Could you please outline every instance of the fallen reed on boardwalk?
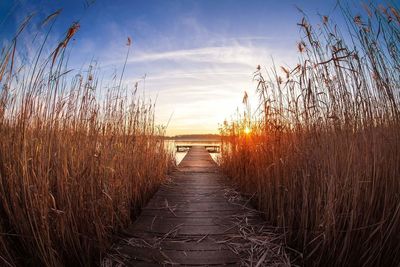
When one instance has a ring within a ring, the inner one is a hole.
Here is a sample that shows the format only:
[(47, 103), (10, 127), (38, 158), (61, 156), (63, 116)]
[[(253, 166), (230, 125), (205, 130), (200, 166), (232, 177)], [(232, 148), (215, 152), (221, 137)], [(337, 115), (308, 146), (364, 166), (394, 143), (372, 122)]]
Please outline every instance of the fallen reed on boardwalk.
[[(75, 72), (68, 69), (66, 52), (69, 43), (79, 28), (79, 24), (72, 24), (65, 36), (46, 56), (44, 52), (51, 45), (44, 39), (29, 64), (24, 64), (18, 57), (18, 34), (0, 53), (0, 250), (0, 266), (85, 266), (99, 263), (103, 252), (110, 246), (112, 233), (128, 224), (142, 205), (164, 178), (170, 164), (170, 157), (164, 149), (162, 133), (154, 124), (154, 106), (137, 97), (137, 86), (131, 90), (124, 88), (122, 74), (112, 80), (107, 87), (100, 85), (98, 68), (91, 66), (85, 71)], [(58, 12), (44, 20), (44, 24), (51, 24)], [(19, 35), (28, 24), (28, 19), (21, 27)], [(128, 46), (132, 45), (129, 38)]]
[(234, 121), (224, 123), (221, 132), (224, 137), (221, 165), (233, 180), (238, 183), (244, 192), (254, 196), (255, 203), (269, 221), (285, 233), (287, 244), (298, 264), (309, 266), (396, 266), (400, 261), (400, 113), (399, 109), (400, 67), (400, 11), (392, 6), (376, 6), (365, 5), (363, 15), (352, 15), (345, 9), (341, 9), (349, 31), (340, 32), (340, 27), (330, 24), (330, 18), (322, 16), (320, 25), (311, 26), (305, 17), (299, 24), (304, 38), (298, 45), (300, 60), (298, 66), (275, 68), (266, 74), (259, 67), (255, 74), (261, 105), (253, 115), (249, 108)]

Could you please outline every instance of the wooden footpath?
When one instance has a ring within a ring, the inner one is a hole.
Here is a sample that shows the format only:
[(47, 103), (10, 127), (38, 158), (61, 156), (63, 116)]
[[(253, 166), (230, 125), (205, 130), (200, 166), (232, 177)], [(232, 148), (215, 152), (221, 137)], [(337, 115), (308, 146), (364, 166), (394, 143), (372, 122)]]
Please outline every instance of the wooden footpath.
[[(249, 225), (250, 222), (263, 228), (265, 223), (253, 209), (246, 207), (247, 203), (239, 199), (237, 194), (226, 185), (226, 178), (220, 172), (218, 167), (204, 147), (198, 146), (192, 146), (172, 176), (172, 180), (161, 186), (149, 202), (143, 209), (141, 214), (131, 227), (125, 231), (127, 236), (117, 247), (119, 263), (129, 266), (153, 266), (174, 265), (223, 266), (239, 266), (244, 262), (241, 258), (243, 247), (247, 247), (253, 250), (250, 245), (246, 246), (247, 239), (243, 239), (243, 224)], [(261, 235), (256, 232), (257, 238)], [(264, 255), (254, 255), (259, 257)]]

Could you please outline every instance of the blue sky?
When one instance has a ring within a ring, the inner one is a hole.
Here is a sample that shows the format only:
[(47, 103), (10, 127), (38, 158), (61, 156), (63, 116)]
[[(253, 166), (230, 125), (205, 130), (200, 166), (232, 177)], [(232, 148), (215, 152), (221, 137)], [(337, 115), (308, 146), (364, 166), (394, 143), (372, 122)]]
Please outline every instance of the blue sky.
[(76, 67), (88, 64), (94, 58), (105, 73), (121, 69), (125, 59), (127, 35), (132, 38), (133, 44), (125, 74), (125, 84), (132, 84), (146, 75), (146, 96), (153, 99), (157, 98), (156, 118), (158, 123), (166, 124), (169, 118), (173, 114), (167, 133), (171, 135), (189, 133), (217, 133), (218, 124), (229, 118), (241, 103), (243, 93), (246, 89), (255, 104), (256, 99), (254, 95), (255, 85), (252, 81), (252, 75), (258, 64), (267, 68), (271, 67), (273, 57), (277, 65), (293, 65), (297, 59), (296, 44), (300, 37), (297, 24), (302, 17), (296, 7), (300, 7), (313, 19), (318, 20), (318, 14), (331, 15), (335, 6), (336, 0), (318, 1), (283, 1), (205, 0), (193, 1), (189, 0), (173, 1), (152, 0), (146, 1), (98, 0), (87, 8), (87, 1), (81, 0), (64, 1), (58, 0), (1, 0), (0, 5), (0, 30), (1, 38), (10, 38), (16, 30), (17, 26), (29, 12), (36, 12), (36, 18), (42, 19), (59, 8), (64, 9), (56, 22), (52, 38), (59, 41), (73, 21), (79, 21), (81, 26), (73, 44), (71, 56), (71, 66)]

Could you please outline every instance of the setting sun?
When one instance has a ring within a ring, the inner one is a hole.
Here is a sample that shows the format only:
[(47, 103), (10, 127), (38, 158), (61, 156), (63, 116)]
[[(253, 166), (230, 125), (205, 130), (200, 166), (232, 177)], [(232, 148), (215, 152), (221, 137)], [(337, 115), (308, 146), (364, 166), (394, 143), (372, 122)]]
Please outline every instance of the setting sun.
[(244, 130), (245, 134), (248, 135), (251, 133), (251, 130), (247, 125)]

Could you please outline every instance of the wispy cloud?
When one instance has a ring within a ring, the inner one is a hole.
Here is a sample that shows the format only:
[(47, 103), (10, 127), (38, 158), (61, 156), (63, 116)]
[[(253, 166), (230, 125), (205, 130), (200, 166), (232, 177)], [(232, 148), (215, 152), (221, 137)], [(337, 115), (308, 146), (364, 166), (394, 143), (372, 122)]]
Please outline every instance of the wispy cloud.
[[(137, 63), (142, 63), (167, 62), (165, 61), (187, 64), (188, 62), (197, 63), (209, 63), (214, 65), (223, 64), (231, 64), (249, 66), (254, 65), (254, 62), (259, 61), (260, 57), (263, 57), (267, 55), (267, 50), (247, 46), (235, 45), (233, 46), (223, 46), (205, 47), (170, 51), (156, 52), (150, 52), (138, 51), (128, 60), (128, 64)], [(118, 65), (124, 62), (121, 60), (112, 60), (104, 62), (104, 66)]]

